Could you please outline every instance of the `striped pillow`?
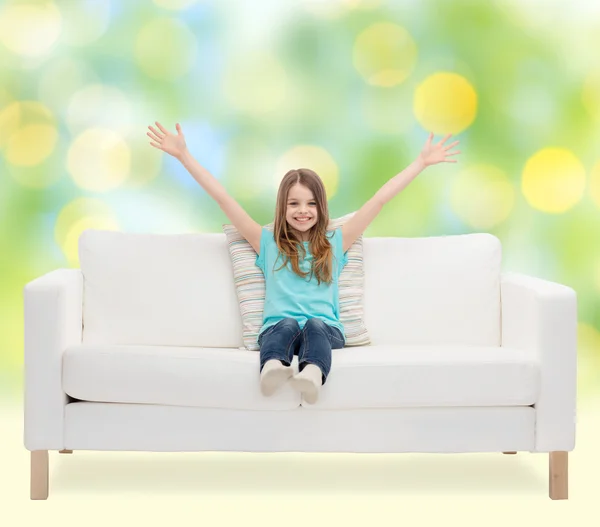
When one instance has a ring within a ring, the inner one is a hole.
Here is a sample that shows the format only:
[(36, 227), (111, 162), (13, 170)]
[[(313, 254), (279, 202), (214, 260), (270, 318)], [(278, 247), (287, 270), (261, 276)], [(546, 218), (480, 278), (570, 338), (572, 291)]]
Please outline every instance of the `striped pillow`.
[[(263, 323), (263, 315), (265, 296), (265, 280), (261, 270), (255, 263), (257, 253), (233, 225), (223, 224), (223, 230), (226, 236), (233, 267), (234, 283), (239, 302), (242, 319), (244, 345), (248, 350), (255, 351), (260, 349), (257, 342), (258, 333)], [(339, 277), (339, 291), (340, 321), (344, 327), (346, 339), (346, 346), (361, 346), (370, 344), (370, 337), (363, 319), (363, 292), (364, 278), (363, 255), (363, 239), (361, 235), (348, 250), (348, 260)], [(334, 230), (344, 224), (355, 212), (330, 220), (328, 230)], [(264, 227), (273, 231), (273, 222)]]

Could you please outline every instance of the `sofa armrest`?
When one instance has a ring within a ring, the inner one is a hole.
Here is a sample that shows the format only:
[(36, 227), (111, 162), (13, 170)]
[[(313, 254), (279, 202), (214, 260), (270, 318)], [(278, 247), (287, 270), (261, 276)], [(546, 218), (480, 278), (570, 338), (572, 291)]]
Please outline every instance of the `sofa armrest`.
[(80, 269), (56, 269), (26, 284), (23, 291), (24, 299), (24, 445), (29, 451), (38, 450), (63, 449), (63, 432), (64, 408), (68, 401), (68, 397), (62, 389), (62, 354), (67, 347), (82, 343), (82, 321), (83, 277)]
[(577, 366), (577, 303), (576, 292), (567, 286), (519, 273), (501, 273), (502, 346), (535, 351), (540, 361), (541, 376), (540, 393), (536, 407), (536, 427), (535, 450), (542, 452), (574, 450), (575, 444)]

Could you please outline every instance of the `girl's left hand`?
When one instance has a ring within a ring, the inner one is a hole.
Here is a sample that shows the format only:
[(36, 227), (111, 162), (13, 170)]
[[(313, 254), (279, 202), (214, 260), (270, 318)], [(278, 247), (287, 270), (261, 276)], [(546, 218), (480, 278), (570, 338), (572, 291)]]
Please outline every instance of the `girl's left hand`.
[(457, 159), (448, 159), (449, 156), (459, 155), (460, 151), (449, 152), (450, 149), (457, 145), (460, 142), (457, 140), (446, 146), (443, 145), (451, 136), (453, 134), (448, 134), (445, 138), (435, 145), (432, 145), (432, 140), (434, 136), (433, 132), (431, 132), (428, 139), (419, 156), (425, 166), (433, 165), (438, 163), (445, 162), (456, 163)]

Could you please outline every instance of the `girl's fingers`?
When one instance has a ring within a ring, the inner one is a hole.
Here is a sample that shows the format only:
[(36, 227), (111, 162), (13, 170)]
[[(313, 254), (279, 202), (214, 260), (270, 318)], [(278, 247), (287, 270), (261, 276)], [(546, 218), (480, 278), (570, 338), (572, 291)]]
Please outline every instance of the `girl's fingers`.
[(452, 135), (453, 134), (448, 134), (444, 137), (445, 138), (441, 140), (438, 144), (443, 145)]
[(448, 150), (457, 145), (461, 141), (457, 140), (445, 147), (446, 150)]
[(161, 146), (153, 142), (150, 142), (151, 145), (156, 148), (162, 150)]
[(156, 137), (162, 138), (165, 136), (159, 132), (154, 128), (151, 126), (147, 127), (156, 135)]
[(165, 135), (169, 133), (168, 132), (159, 122), (155, 122), (155, 123), (158, 127)]
[(456, 155), (460, 153), (460, 151), (456, 151), (454, 152), (447, 153), (444, 155), (449, 156)]
[(161, 138), (157, 137), (156, 135), (152, 134), (149, 132), (147, 132), (147, 134), (150, 138), (159, 143), (162, 141)]

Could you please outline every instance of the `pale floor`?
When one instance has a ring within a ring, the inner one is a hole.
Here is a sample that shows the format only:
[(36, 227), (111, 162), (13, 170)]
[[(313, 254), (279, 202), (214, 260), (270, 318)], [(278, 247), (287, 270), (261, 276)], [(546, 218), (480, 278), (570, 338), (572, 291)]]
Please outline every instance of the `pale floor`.
[(160, 453), (75, 451), (72, 455), (50, 451), (50, 493), (47, 501), (30, 501), (29, 496), (29, 454), (22, 443), (22, 408), (16, 399), (0, 401), (0, 525), (12, 526), (51, 525), (69, 526), (180, 526), (184, 525), (225, 526), (309, 526), (313, 525), (374, 526), (384, 525), (431, 526), (459, 525), (468, 526), (598, 526), (600, 502), (598, 478), (600, 467), (600, 397), (593, 401), (588, 398), (579, 402), (577, 447), (569, 456), (569, 500), (553, 501), (548, 498), (548, 455), (521, 453), (515, 456), (498, 454), (332, 454)]

